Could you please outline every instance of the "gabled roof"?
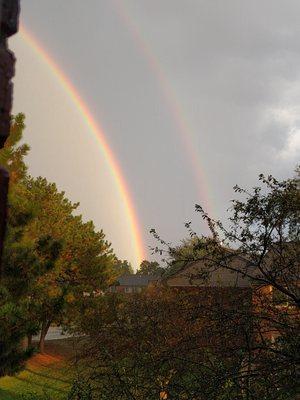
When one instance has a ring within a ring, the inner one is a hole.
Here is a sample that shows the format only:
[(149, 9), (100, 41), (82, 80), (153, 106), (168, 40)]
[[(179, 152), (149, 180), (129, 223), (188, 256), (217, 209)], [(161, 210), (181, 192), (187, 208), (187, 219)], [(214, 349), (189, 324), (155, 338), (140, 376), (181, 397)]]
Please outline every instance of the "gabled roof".
[[(250, 280), (246, 278), (243, 274), (223, 268), (219, 268), (213, 265), (214, 264), (203, 259), (198, 261), (191, 262), (186, 265), (176, 273), (166, 278), (165, 281), (168, 286), (182, 286), (180, 287), (197, 286), (222, 287), (236, 287), (245, 288), (250, 286)], [(231, 266), (242, 270), (242, 263), (246, 263), (238, 256), (236, 257), (232, 257), (230, 261)]]

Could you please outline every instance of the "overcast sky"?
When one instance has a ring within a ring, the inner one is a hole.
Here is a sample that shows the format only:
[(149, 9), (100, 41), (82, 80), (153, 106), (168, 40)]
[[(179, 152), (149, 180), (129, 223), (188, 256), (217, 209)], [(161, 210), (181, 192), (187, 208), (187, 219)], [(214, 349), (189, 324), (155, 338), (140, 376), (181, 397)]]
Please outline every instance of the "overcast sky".
[[(168, 240), (176, 242), (186, 236), (183, 223), (192, 219), (200, 232), (204, 229), (194, 212), (194, 203), (204, 203), (217, 218), (225, 219), (234, 184), (250, 187), (254, 185), (260, 172), (271, 173), (278, 177), (291, 176), (299, 158), (300, 150), (300, 2), (296, 0), (119, 0), (22, 0), (22, 21), (52, 55), (87, 102), (92, 113), (101, 123), (130, 188), (142, 229), (145, 247), (153, 243), (148, 231), (153, 226)], [(18, 37), (11, 42), (19, 58), (15, 97), (15, 111), (25, 111), (28, 119), (26, 139), (32, 146), (29, 164), (33, 175), (42, 174), (57, 182), (73, 200), (82, 202), (81, 211), (86, 218), (94, 220), (98, 228), (103, 227), (116, 250), (123, 257), (131, 258), (119, 234), (127, 235), (118, 226), (113, 216), (115, 208), (107, 209), (110, 199), (105, 193), (105, 175), (96, 179), (88, 159), (100, 157), (89, 140), (74, 131), (71, 135), (67, 125), (58, 132), (50, 132), (54, 117), (51, 109), (64, 103), (63, 95), (57, 95), (49, 105), (46, 95), (51, 91), (45, 90), (43, 107), (37, 99), (43, 87), (37, 78), (32, 83), (24, 71), (29, 70), (33, 55), (27, 59), (27, 48)], [(74, 171), (78, 165), (88, 173), (89, 177), (84, 192)], [(78, 161), (83, 151), (87, 160)], [(63, 119), (68, 120), (67, 111)], [(49, 140), (57, 134), (57, 139)]]

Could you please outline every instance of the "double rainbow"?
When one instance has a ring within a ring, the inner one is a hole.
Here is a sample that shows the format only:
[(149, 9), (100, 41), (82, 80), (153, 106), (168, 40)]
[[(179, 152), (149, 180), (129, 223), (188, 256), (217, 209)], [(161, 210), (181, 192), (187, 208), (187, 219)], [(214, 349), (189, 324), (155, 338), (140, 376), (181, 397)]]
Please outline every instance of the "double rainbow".
[[(37, 54), (37, 56), (43, 59), (52, 73), (58, 80), (65, 91), (67, 93), (88, 127), (97, 141), (102, 152), (110, 168), (111, 174), (126, 210), (124, 217), (127, 219), (131, 234), (131, 239), (134, 244), (135, 254), (135, 261), (138, 265), (145, 257), (144, 247), (140, 228), (133, 201), (126, 182), (115, 156), (106, 139), (105, 134), (101, 126), (92, 115), (85, 102), (72, 83), (46, 50), (42, 46), (34, 36), (22, 25), (20, 32), (23, 38)], [(119, 17), (130, 33), (140, 52), (146, 61), (149, 68), (159, 83), (163, 97), (169, 109), (188, 156), (198, 193), (199, 197), (207, 212), (213, 216), (212, 203), (203, 171), (200, 154), (195, 141), (195, 133), (186, 116), (175, 92), (170, 84), (164, 71), (158, 59), (153, 52), (151, 48), (142, 35), (139, 28), (121, 2), (117, 0), (113, 0), (112, 2)]]

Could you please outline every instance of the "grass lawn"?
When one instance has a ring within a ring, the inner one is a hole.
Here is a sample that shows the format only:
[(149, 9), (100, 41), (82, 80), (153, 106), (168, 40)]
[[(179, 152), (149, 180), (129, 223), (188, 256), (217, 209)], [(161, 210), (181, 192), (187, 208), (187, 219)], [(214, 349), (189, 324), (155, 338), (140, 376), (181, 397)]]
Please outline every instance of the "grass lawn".
[(24, 396), (32, 393), (40, 395), (48, 395), (49, 400), (60, 400), (65, 399), (71, 384), (74, 371), (68, 360), (71, 354), (72, 348), (71, 340), (65, 339), (46, 342), (46, 350), (45, 354), (37, 354), (28, 362), (24, 371), (14, 377), (5, 377), (0, 379), (0, 400), (22, 400)]

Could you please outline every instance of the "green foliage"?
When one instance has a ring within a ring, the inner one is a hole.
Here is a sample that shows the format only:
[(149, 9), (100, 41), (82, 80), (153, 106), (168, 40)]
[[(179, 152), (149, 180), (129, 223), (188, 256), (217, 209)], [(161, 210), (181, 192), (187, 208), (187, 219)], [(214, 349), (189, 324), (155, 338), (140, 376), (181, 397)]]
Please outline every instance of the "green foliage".
[(140, 265), (139, 269), (137, 270), (136, 274), (145, 275), (161, 276), (163, 274), (164, 270), (162, 267), (160, 267), (158, 262), (154, 261), (143, 260)]
[[(237, 319), (237, 310), (231, 312), (222, 310), (224, 316), (220, 321), (219, 314), (212, 306), (217, 300), (208, 291), (202, 294), (163, 289), (154, 289), (130, 296), (111, 295), (103, 297), (95, 313), (82, 315), (78, 332), (86, 333), (79, 348), (79, 354), (82, 365), (82, 377), (90, 383), (95, 399), (107, 400), (112, 398), (117, 400), (142, 399), (156, 400), (165, 394), (171, 399), (194, 399), (222, 398), (235, 399), (234, 395), (238, 392), (238, 385), (235, 380), (232, 386), (226, 385), (227, 376), (236, 376), (243, 354), (238, 354), (233, 357), (230, 350), (237, 341), (242, 345), (239, 339), (245, 320), (232, 323), (233, 314)], [(232, 304), (238, 303), (239, 297), (232, 297)], [(221, 336), (223, 331), (227, 331), (227, 338)]]
[(42, 323), (45, 327), (54, 321), (58, 323), (70, 322), (75, 306), (81, 307), (81, 303), (86, 303), (85, 298), (90, 297), (104, 288), (108, 284), (113, 266), (115, 257), (109, 243), (105, 241), (104, 232), (95, 232), (94, 226), (91, 222), (83, 223), (81, 216), (74, 216), (73, 212), (77, 209), (78, 204), (73, 204), (67, 200), (63, 192), (59, 192), (54, 184), (50, 184), (43, 178), (31, 179), (26, 182), (29, 202), (37, 204), (36, 217), (27, 225), (26, 236), (35, 240), (49, 236), (56, 242), (61, 243), (61, 248), (54, 267), (45, 272), (36, 282), (31, 295), (35, 312)]
[[(166, 261), (167, 265), (164, 272), (164, 277), (170, 276), (178, 272), (182, 269), (186, 267), (189, 263), (200, 259), (206, 252), (205, 247), (206, 239), (198, 236), (190, 231), (190, 237), (182, 240), (178, 246), (168, 248), (168, 258), (164, 261)], [(189, 228), (189, 223), (185, 225)]]
[(27, 167), (24, 161), (24, 157), (28, 154), (30, 147), (26, 144), (20, 144), (21, 139), (22, 141), (23, 132), (25, 128), (25, 115), (21, 113), (12, 118), (10, 134), (3, 148), (0, 152), (0, 165), (9, 171), (10, 177), (10, 183), (13, 184), (17, 182), (25, 177), (27, 173)]
[(26, 316), (26, 306), (23, 304), (17, 304), (14, 297), (9, 293), (5, 287), (1, 284), (0, 289), (0, 318), (1, 322), (0, 327), (0, 377), (9, 374), (13, 374), (19, 371), (23, 366), (25, 361), (32, 353), (30, 349), (24, 351), (20, 346), (20, 342), (29, 328), (31, 322), (24, 320), (24, 313)]
[(92, 391), (91, 387), (89, 383), (85, 382), (81, 379), (77, 379), (79, 380), (75, 380), (73, 384), (69, 394), (67, 400), (93, 400)]
[(299, 226), (300, 195), (298, 178), (280, 182), (273, 178), (261, 176), (260, 180), (266, 188), (255, 188), (250, 192), (235, 188), (245, 199), (233, 201), (232, 215), (226, 228), (218, 221), (214, 221), (198, 205), (197, 209), (211, 229), (211, 237), (198, 237), (187, 224), (191, 239), (183, 241), (182, 245), (174, 248), (158, 238), (167, 248), (169, 267), (173, 273), (184, 268), (192, 262), (201, 261), (206, 263), (208, 271), (230, 272), (248, 279), (248, 288), (233, 287), (213, 288), (205, 286), (186, 294), (182, 292), (166, 292), (162, 289), (133, 296), (112, 295), (104, 298), (95, 313), (82, 315), (78, 331), (85, 334), (82, 358), (91, 372), (85, 372), (95, 390), (97, 399), (156, 399), (160, 396), (175, 399), (197, 399), (240, 400), (246, 398), (254, 400), (269, 399), (291, 400), (297, 398), (297, 371), (299, 359), (299, 267), (300, 263)]
[[(161, 254), (168, 253), (170, 267), (179, 265), (181, 272), (191, 263), (195, 269), (199, 265), (198, 275), (201, 276), (201, 267), (205, 265), (208, 276), (212, 273), (230, 273), (247, 281), (252, 293), (252, 308), (239, 310), (240, 318), (246, 318), (247, 323), (244, 332), (247, 339), (247, 346), (243, 348), (239, 343), (232, 350), (232, 357), (242, 351), (243, 360), (236, 374), (236, 383), (239, 389), (235, 396), (232, 393), (230, 399), (243, 398), (256, 399), (295, 399), (297, 390), (297, 371), (299, 363), (299, 307), (300, 225), (300, 199), (299, 180), (300, 172), (298, 167), (295, 178), (280, 181), (271, 176), (259, 175), (260, 185), (249, 191), (236, 186), (233, 190), (243, 198), (233, 200), (229, 220), (226, 224), (212, 219), (200, 206), (196, 204), (196, 210), (207, 223), (211, 232), (211, 237), (199, 237), (192, 231), (190, 223), (186, 224), (191, 238), (188, 246), (181, 251), (180, 247), (173, 247), (163, 240), (153, 231), (154, 235), (164, 248), (155, 250)], [(224, 310), (221, 306), (218, 319), (223, 320)], [(223, 337), (226, 338), (227, 331), (224, 327)], [(233, 325), (237, 322), (232, 320)]]
[[(59, 191), (54, 183), (49, 183), (43, 177), (33, 178), (28, 175), (24, 158), (29, 150), (29, 145), (22, 144), (25, 116), (21, 113), (12, 119), (11, 134), (4, 149), (0, 151), (0, 163), (8, 169), (11, 177), (10, 182), (8, 226), (3, 259), (3, 269), (2, 284), (9, 298), (2, 303), (8, 320), (11, 324), (15, 321), (19, 335), (10, 335), (7, 328), (3, 340), (3, 350), (6, 342), (12, 349), (8, 358), (12, 358), (13, 350), (19, 355), (20, 339), (37, 332), (41, 328), (41, 348), (43, 351), (43, 342), (51, 322), (70, 323), (72, 316), (76, 314), (83, 305), (93, 306), (91, 299), (110, 283), (115, 260), (113, 252), (102, 231), (96, 232), (92, 222), (84, 222), (81, 216), (77, 214), (79, 203), (73, 203), (67, 199), (64, 192)], [(3, 373), (10, 373), (17, 369), (18, 362), (13, 361), (11, 367), (7, 359), (7, 369), (3, 368)], [(11, 305), (11, 318), (9, 318), (6, 302)], [(14, 326), (8, 324), (13, 332), (15, 331)]]
[(13, 189), (10, 194), (9, 223), (3, 257), (3, 264), (0, 289), (0, 314), (1, 318), (0, 331), (0, 376), (16, 373), (23, 366), (25, 361), (31, 355), (31, 349), (23, 350), (20, 343), (25, 336), (32, 328), (32, 324), (28, 317), (28, 305), (26, 299), (22, 295), (26, 290), (28, 274), (24, 274), (20, 280), (17, 274), (18, 270), (21, 276), (24, 271), (21, 266), (26, 259), (30, 264), (35, 262), (35, 257), (31, 253), (32, 248), (31, 244), (25, 245), (22, 241), (24, 227), (32, 216), (32, 210), (22, 199), (22, 185), (19, 186), (18, 190), (14, 190), (16, 182), (21, 180), (25, 175), (27, 170), (22, 157), (28, 153), (28, 146), (24, 145), (18, 146), (24, 127), (24, 115), (20, 115), (12, 119), (11, 134), (4, 147), (0, 152), (0, 164), (9, 170), (11, 177), (11, 186)]
[(121, 261), (123, 260), (116, 259), (114, 263), (113, 270), (114, 274), (116, 278), (122, 276), (122, 275), (126, 275), (133, 274), (134, 272), (132, 265), (126, 260)]

